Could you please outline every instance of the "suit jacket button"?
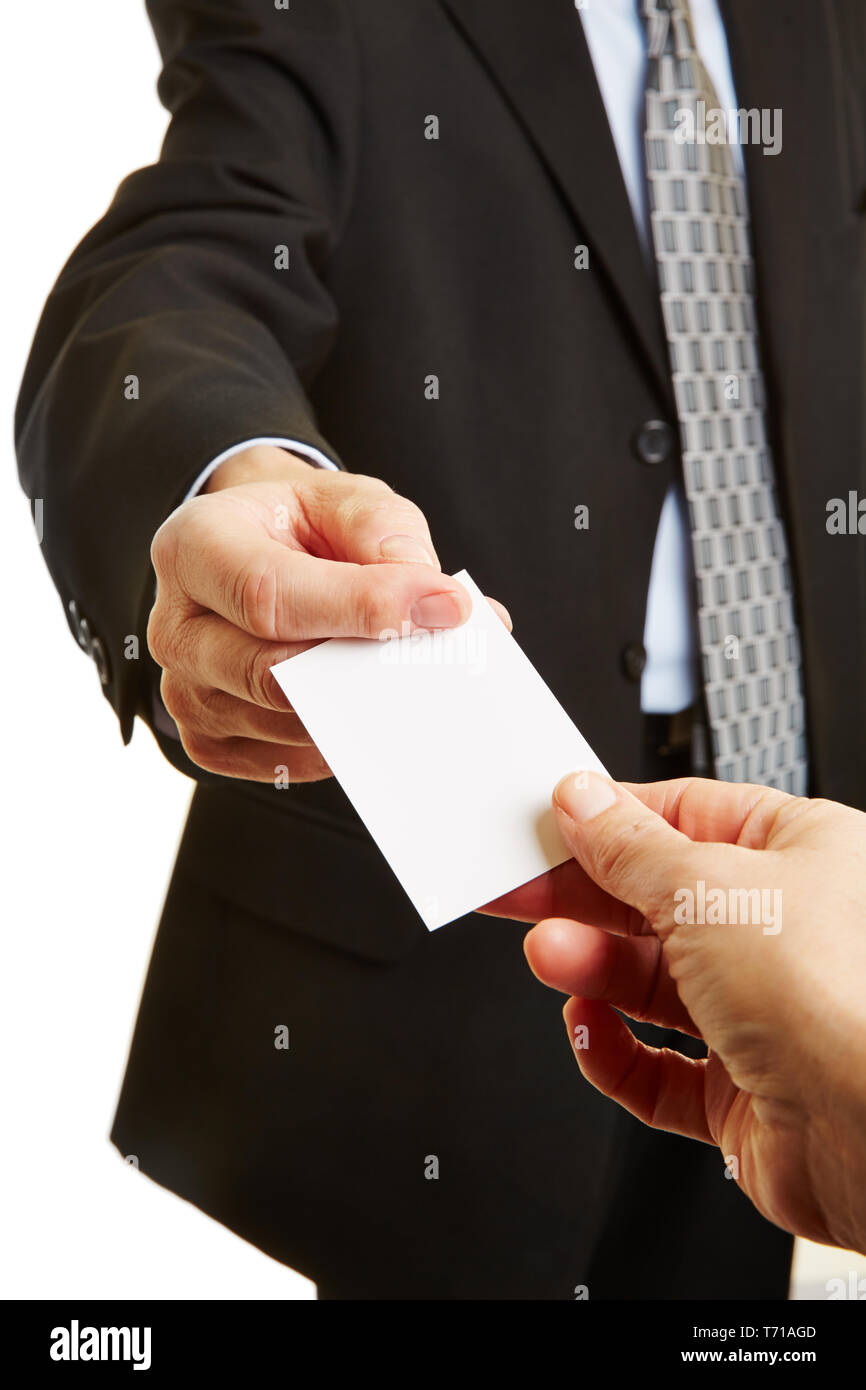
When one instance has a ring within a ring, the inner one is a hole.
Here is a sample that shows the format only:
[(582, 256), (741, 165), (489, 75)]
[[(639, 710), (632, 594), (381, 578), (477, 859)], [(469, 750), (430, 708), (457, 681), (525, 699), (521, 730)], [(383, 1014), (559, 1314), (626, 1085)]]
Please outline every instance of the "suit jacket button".
[(640, 642), (631, 642), (624, 647), (622, 654), (622, 662), (625, 675), (632, 682), (639, 682), (646, 665), (647, 655), (644, 645)]
[(68, 605), (68, 609), (74, 634), (78, 643), (86, 652), (90, 652), (92, 639), (88, 622), (81, 614), (77, 602), (73, 599)]
[(657, 420), (646, 421), (636, 432), (633, 441), (634, 450), (639, 461), (649, 466), (655, 466), (667, 460), (670, 456), (673, 446), (674, 437), (672, 428), (665, 421)]
[(72, 629), (75, 633), (75, 640), (84, 652), (90, 652), (90, 643), (92, 639), (90, 635), (90, 626), (86, 617), (82, 617), (77, 603), (73, 598), (70, 607), (70, 616), (72, 620)]
[(96, 666), (100, 681), (103, 687), (107, 687), (110, 682), (110, 673), (107, 659), (103, 645), (99, 638), (93, 638), (90, 647), (90, 654)]

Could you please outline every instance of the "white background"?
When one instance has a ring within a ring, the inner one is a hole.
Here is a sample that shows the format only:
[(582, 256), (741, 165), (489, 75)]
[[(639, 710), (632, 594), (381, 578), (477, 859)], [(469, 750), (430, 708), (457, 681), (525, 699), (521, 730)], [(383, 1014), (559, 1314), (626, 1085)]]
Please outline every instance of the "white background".
[[(315, 1287), (124, 1164), (107, 1138), (152, 939), (192, 784), (166, 764), (146, 727), (139, 723), (132, 744), (124, 750), (115, 715), (102, 696), (94, 666), (73, 640), (35, 540), (27, 503), (18, 488), (8, 426), (1, 475), (0, 522), (5, 580), (2, 629), (3, 656), (4, 902), (0, 972), (0, 1046), (2, 1050), (2, 1225), (0, 1291), (6, 1297), (310, 1298)], [(125, 174), (156, 159), (167, 118), (154, 93), (159, 60), (142, 0), (29, 0), (3, 7), (5, 168), (2, 400), (3, 418), (10, 422), (20, 375), (42, 303), (68, 253), (104, 210)]]
[[(6, 576), (2, 628), (3, 655), (4, 903), (0, 978), (0, 1047), (2, 1051), (2, 1243), (0, 1296), (41, 1298), (311, 1298), (315, 1288), (124, 1164), (107, 1139), (137, 1000), (191, 785), (165, 763), (144, 726), (124, 750), (113, 713), (101, 694), (94, 666), (73, 641), (38, 549), (27, 506), (15, 479), (9, 429), (1, 473), (0, 539)], [(6, 138), (3, 279), (2, 412), (9, 422), (24, 360), (42, 303), (68, 253), (105, 208), (122, 176), (156, 158), (166, 119), (154, 93), (159, 61), (141, 0), (32, 0), (4, 8), (3, 128)], [(825, 1280), (855, 1269), (866, 1276), (866, 1262), (843, 1253), (800, 1247), (796, 1280), (801, 1295), (824, 1296)]]

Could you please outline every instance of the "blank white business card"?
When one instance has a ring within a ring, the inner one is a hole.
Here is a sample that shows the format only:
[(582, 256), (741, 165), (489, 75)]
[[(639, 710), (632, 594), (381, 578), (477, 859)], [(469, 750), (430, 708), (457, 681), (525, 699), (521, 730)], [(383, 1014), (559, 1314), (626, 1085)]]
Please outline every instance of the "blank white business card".
[(466, 572), (455, 575), (472, 597), (472, 617), (459, 629), (382, 640), (331, 639), (272, 668), (274, 675), (423, 920), (431, 931), (460, 917), (564, 861), (568, 856), (557, 831), (551, 804), (552, 789), (563, 774), (579, 769), (606, 770)]

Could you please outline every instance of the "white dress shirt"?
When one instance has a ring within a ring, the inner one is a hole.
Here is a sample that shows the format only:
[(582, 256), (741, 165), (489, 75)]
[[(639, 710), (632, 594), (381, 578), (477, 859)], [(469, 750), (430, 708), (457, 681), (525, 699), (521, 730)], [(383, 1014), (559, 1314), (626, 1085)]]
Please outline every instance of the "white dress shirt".
[[(681, 483), (670, 486), (662, 507), (653, 551), (643, 641), (648, 655), (641, 682), (641, 708), (647, 713), (674, 713), (693, 704), (699, 691), (698, 659), (692, 602), (692, 557), (685, 498)], [(639, 9), (641, 0), (589, 0), (585, 7), (578, 9), (615, 145), (633, 214), (645, 248), (651, 245), (644, 193), (643, 117), (646, 40)], [(737, 109), (726, 38), (717, 0), (691, 0), (696, 42), (723, 110)], [(188, 493), (194, 496), (218, 465), (235, 453), (256, 444), (273, 444), (308, 458), (317, 466), (335, 469), (335, 462), (311, 446), (284, 438), (257, 438), (238, 443), (210, 461)], [(734, 157), (742, 168), (740, 149), (734, 146)]]

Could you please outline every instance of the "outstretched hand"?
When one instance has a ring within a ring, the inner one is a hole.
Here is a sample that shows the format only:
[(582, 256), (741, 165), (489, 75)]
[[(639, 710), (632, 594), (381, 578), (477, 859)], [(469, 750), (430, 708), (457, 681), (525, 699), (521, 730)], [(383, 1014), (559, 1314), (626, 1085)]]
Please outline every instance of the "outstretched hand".
[[(577, 1060), (586, 1079), (648, 1125), (719, 1145), (730, 1171), (763, 1214), (787, 1230), (824, 1242), (866, 1249), (866, 1010), (866, 815), (835, 803), (795, 798), (765, 787), (689, 779), (643, 786), (615, 784), (593, 773), (565, 777), (553, 794), (558, 824), (573, 859), (485, 908), (488, 913), (539, 922), (526, 938), (526, 955), (537, 978), (571, 996), (563, 1011)], [(710, 1051), (703, 1061), (647, 1046), (635, 1037), (620, 1014), (701, 1037)]]

